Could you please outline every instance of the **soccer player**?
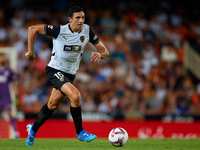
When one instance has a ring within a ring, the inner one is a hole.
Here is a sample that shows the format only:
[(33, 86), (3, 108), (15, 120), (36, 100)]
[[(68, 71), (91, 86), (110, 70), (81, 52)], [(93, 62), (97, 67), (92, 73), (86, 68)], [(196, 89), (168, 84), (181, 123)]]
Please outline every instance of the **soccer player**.
[(5, 54), (4, 53), (0, 53), (0, 116), (1, 118), (1, 114), (4, 110), (7, 113), (10, 119), (10, 120), (15, 132), (15, 138), (18, 138), (19, 136), (19, 132), (17, 130), (16, 126), (15, 119), (12, 114), (11, 109), (12, 104), (11, 99), (11, 95), (9, 86), (11, 82), (12, 83), (15, 93), (16, 94), (17, 94), (16, 79), (16, 75), (12, 69), (7, 65), (7, 58)]
[(85, 14), (82, 8), (78, 6), (72, 6), (68, 11), (68, 17), (69, 23), (65, 25), (59, 25), (55, 26), (46, 24), (33, 25), (28, 28), (28, 52), (25, 53), (26, 58), (31, 61), (35, 60), (34, 49), (34, 44), (37, 34), (49, 35), (49, 36), (53, 37), (53, 47), (51, 59), (45, 69), (48, 80), (54, 87), (51, 94), (48, 102), (41, 109), (35, 122), (27, 125), (28, 137), (26, 141), (27, 146), (31, 146), (34, 145), (34, 138), (38, 130), (42, 125), (51, 115), (59, 106), (59, 105), (67, 96), (71, 101), (70, 111), (74, 122), (76, 133), (79, 140), (89, 142), (95, 139), (96, 135), (91, 134), (85, 131), (82, 126), (82, 119), (80, 102), (81, 100), (81, 95), (77, 88), (72, 84), (73, 80), (75, 79), (75, 75), (78, 69), (85, 46), (89, 42), (93, 44), (97, 50), (97, 52), (91, 52), (91, 61), (96, 62), (109, 56), (108, 50), (95, 34), (92, 29), (88, 25), (84, 24), (85, 18)]

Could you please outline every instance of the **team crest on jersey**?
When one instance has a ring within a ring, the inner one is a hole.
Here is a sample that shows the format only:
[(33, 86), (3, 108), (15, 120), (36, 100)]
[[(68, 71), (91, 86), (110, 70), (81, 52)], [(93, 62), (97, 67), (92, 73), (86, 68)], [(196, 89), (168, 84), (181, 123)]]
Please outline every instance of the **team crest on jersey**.
[(86, 37), (82, 36), (80, 38), (81, 42), (84, 42), (85, 38)]

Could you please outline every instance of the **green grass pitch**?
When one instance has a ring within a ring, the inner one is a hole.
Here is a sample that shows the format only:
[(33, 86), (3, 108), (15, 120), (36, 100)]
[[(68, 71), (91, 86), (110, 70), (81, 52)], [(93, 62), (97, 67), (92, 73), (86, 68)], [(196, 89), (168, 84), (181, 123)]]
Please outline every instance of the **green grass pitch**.
[(25, 141), (27, 139), (0, 139), (0, 150), (68, 150), (113, 150), (117, 149), (124, 150), (199, 150), (200, 148), (200, 139), (137, 139), (129, 138), (129, 139), (126, 145), (122, 147), (115, 147), (110, 144), (108, 140), (109, 139), (104, 139), (98, 138), (100, 139), (95, 139), (94, 141), (87, 143), (82, 141), (78, 141), (78, 139), (35, 139), (35, 145), (30, 147), (26, 146)]

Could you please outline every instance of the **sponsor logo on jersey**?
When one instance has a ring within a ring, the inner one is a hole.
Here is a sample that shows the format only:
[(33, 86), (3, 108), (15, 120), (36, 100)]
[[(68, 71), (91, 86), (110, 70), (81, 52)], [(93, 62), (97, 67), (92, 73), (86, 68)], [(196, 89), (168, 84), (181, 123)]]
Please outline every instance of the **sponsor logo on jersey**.
[(64, 51), (72, 51), (72, 46), (64, 45)]
[(80, 38), (81, 42), (84, 42), (85, 38), (86, 37), (82, 36)]
[(53, 29), (53, 25), (48, 25), (48, 28)]
[(7, 77), (5, 76), (0, 76), (0, 83), (5, 83), (7, 81)]
[(64, 45), (64, 49), (62, 50), (66, 51), (70, 51), (79, 52), (81, 49), (81, 45)]

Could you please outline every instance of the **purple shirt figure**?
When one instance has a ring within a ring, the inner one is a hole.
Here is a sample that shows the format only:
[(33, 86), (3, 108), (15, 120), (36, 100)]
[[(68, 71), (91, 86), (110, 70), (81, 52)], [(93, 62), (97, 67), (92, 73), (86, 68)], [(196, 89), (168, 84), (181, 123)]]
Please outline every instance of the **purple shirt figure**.
[(11, 82), (16, 80), (16, 76), (14, 72), (13, 72), (11, 68), (7, 67), (3, 67), (1, 68), (0, 66), (0, 113), (3, 109), (7, 110), (11, 110), (11, 96), (10, 92), (9, 85)]

